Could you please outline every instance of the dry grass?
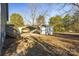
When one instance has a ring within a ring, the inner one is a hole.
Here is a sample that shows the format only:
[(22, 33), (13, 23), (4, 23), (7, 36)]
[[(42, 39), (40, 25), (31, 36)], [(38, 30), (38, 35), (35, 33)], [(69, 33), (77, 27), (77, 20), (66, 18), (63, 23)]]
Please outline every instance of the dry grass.
[[(34, 55), (35, 56), (36, 55), (47, 56), (51, 55), (54, 56), (52, 55), (58, 56), (56, 55), (61, 56), (59, 55), (63, 56), (70, 55), (79, 56), (79, 41), (77, 38), (76, 40), (73, 38), (67, 38), (57, 37), (53, 36), (41, 35), (31, 33), (29, 34), (30, 33), (25, 34), (25, 33), (21, 35), (23, 37), (21, 39), (16, 41), (16, 49), (15, 52), (16, 51), (15, 55), (28, 55), (26, 56), (31, 55), (29, 56)], [(5, 51), (8, 52), (4, 55), (13, 55), (14, 51), (12, 49), (14, 48), (12, 47), (15, 47), (14, 45), (7, 50)]]
[[(59, 37), (49, 36), (42, 35), (42, 37), (40, 34), (40, 39), (48, 43), (57, 47), (55, 50), (56, 50), (56, 49), (60, 51), (56, 53), (58, 53), (62, 51), (63, 48), (65, 50), (63, 52), (68, 51), (68, 53), (70, 53), (72, 55), (79, 55), (79, 46), (78, 48), (79, 44), (79, 40), (74, 40), (74, 37), (73, 39), (63, 38)], [(59, 49), (58, 48), (58, 47), (62, 49), (61, 50)], [(62, 54), (63, 54), (64, 53), (62, 53)]]

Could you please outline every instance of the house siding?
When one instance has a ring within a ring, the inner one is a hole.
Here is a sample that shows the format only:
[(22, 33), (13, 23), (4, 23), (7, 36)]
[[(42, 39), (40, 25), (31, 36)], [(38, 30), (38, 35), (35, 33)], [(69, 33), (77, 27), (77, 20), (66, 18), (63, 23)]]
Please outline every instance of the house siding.
[(5, 28), (6, 26), (5, 27), (6, 23), (6, 20), (8, 20), (7, 10), (8, 12), (7, 8), (7, 4), (5, 3), (1, 3), (0, 6), (0, 54), (1, 56), (3, 44), (5, 39), (6, 33)]
[(41, 29), (41, 34), (49, 35), (53, 35), (53, 26), (41, 26), (40, 31)]

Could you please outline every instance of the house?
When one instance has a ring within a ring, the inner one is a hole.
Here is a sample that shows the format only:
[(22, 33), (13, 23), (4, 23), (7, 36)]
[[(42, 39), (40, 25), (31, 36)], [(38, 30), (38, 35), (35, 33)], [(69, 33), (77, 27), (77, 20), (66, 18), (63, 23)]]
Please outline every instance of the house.
[(51, 35), (53, 35), (53, 26), (43, 25), (40, 27), (40, 34)]
[(5, 28), (6, 22), (8, 19), (8, 4), (4, 3), (0, 3), (0, 56), (1, 54), (1, 53), (4, 41), (5, 40), (6, 32)]

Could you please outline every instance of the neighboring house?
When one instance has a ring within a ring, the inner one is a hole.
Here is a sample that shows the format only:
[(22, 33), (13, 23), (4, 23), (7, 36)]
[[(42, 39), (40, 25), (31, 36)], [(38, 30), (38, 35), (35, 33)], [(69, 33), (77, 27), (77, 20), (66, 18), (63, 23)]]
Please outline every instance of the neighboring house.
[(51, 35), (53, 35), (53, 26), (43, 25), (40, 27), (40, 32), (41, 30), (40, 34)]
[(1, 54), (1, 53), (4, 41), (5, 40), (6, 32), (5, 28), (6, 22), (8, 19), (8, 5), (5, 3), (1, 3), (0, 6), (0, 56)]

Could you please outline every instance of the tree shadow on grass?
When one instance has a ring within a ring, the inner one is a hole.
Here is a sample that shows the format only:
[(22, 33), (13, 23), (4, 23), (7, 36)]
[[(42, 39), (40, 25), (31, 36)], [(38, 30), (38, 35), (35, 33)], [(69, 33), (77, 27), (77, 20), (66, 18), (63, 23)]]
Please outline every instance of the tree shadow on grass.
[[(15, 50), (16, 52), (16, 42), (19, 37), (20, 39), (20, 34), (17, 30), (12, 27), (9, 27), (12, 25), (7, 25), (6, 30), (6, 38), (5, 38), (3, 47), (2, 51), (2, 55), (3, 55), (7, 54), (7, 56), (10, 51), (10, 55), (9, 53), (10, 56), (12, 52), (13, 53)], [(8, 51), (7, 53), (5, 52)]]
[(16, 39), (18, 38), (11, 37), (7, 35), (6, 36), (6, 41), (5, 39), (2, 51), (2, 55), (4, 56), (4, 55), (8, 56), (13, 54), (11, 53), (14, 53), (16, 50)]
[[(59, 47), (54, 46), (56, 45), (51, 45), (45, 42), (41, 42), (37, 43), (37, 41), (33, 47), (28, 49), (27, 51), (28, 51), (26, 54), (26, 56), (70, 56), (68, 55), (72, 56), (74, 55), (68, 52), (70, 51), (66, 51), (66, 50)], [(33, 37), (36, 41), (38, 39), (34, 37)]]
[(79, 35), (73, 34), (54, 34), (55, 37), (65, 38), (72, 39), (79, 40)]

